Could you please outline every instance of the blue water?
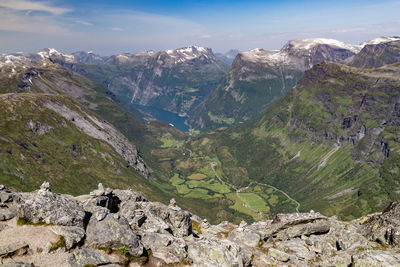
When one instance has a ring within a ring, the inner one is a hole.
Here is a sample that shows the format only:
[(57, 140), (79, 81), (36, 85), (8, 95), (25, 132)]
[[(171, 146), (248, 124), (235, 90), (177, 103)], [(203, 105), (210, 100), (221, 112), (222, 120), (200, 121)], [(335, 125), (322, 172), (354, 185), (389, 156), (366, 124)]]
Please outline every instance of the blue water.
[(168, 111), (153, 107), (149, 106), (144, 106), (136, 104), (132, 104), (135, 105), (133, 106), (145, 112), (149, 113), (155, 118), (160, 121), (161, 121), (173, 124), (175, 128), (176, 128), (182, 131), (187, 132), (189, 131), (189, 127), (185, 124), (184, 125), (185, 120), (189, 117), (182, 117), (175, 113), (170, 112)]

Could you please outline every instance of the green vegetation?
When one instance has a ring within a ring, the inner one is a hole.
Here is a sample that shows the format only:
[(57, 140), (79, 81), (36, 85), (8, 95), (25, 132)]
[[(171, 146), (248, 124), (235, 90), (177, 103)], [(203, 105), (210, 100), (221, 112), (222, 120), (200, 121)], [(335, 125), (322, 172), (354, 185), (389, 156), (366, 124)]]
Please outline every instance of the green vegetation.
[(221, 124), (230, 125), (234, 123), (235, 121), (235, 119), (233, 118), (226, 118), (222, 116), (215, 116), (210, 112), (207, 113), (211, 121), (217, 124)]
[(52, 243), (51, 248), (50, 246), (49, 252), (55, 251), (60, 248), (66, 248), (65, 238), (63, 236), (59, 236), (59, 238), (57, 242), (56, 243)]
[(202, 229), (201, 231), (200, 223), (196, 221), (192, 220), (191, 219), (192, 229), (195, 230), (198, 234), (202, 234)]
[[(400, 146), (398, 138), (400, 131), (396, 106), (388, 99), (398, 99), (399, 80), (385, 76), (385, 83), (376, 83), (375, 71), (364, 72), (336, 64), (323, 63), (316, 66), (303, 77), (296, 87), (270, 106), (257, 119), (222, 130), (195, 135), (188, 135), (162, 123), (154, 122), (146, 126), (132, 115), (135, 111), (130, 109), (123, 103), (115, 104), (118, 99), (104, 97), (105, 88), (93, 83), (77, 98), (61, 95), (20, 94), (21, 100), (13, 101), (11, 97), (0, 97), (0, 182), (12, 188), (25, 191), (37, 189), (45, 179), (51, 182), (53, 191), (80, 194), (92, 190), (100, 182), (110, 187), (129, 188), (142, 192), (151, 200), (167, 201), (174, 196), (180, 206), (214, 223), (227, 220), (237, 223), (242, 220), (251, 221), (269, 218), (280, 212), (294, 212), (300, 202), (300, 211), (316, 210), (328, 215), (338, 214), (341, 219), (352, 219), (371, 212), (380, 211), (391, 201), (399, 199)], [(111, 122), (136, 145), (146, 162), (153, 170), (153, 179), (150, 183), (132, 168), (106, 143), (84, 134), (72, 124), (45, 107), (46, 101), (58, 101), (82, 115), (88, 114)], [(50, 126), (51, 130), (39, 135), (28, 127), (28, 121)], [(246, 106), (248, 97), (240, 92), (237, 101)], [(53, 73), (41, 76), (53, 87), (50, 77), (60, 77)], [(209, 111), (219, 117), (232, 118), (231, 114)], [(262, 87), (258, 84), (252, 91), (254, 97), (260, 98), (255, 89)], [(81, 84), (90, 82), (73, 75)], [(251, 78), (248, 83), (257, 83)], [(42, 89), (35, 87), (36, 92)]]
[(18, 218), (17, 223), (18, 226), (28, 225), (37, 226), (50, 226), (54, 224), (47, 224), (46, 222), (42, 221), (36, 222), (36, 223), (29, 221), (26, 220), (22, 218)]

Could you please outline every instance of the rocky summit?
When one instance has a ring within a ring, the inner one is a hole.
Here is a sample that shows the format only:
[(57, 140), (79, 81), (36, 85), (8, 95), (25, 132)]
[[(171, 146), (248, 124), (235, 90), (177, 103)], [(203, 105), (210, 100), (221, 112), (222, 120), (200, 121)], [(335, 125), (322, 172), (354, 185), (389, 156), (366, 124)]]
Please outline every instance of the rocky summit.
[(370, 215), (348, 222), (339, 221), (336, 217), (327, 217), (317, 212), (282, 214), (277, 214), (273, 220), (258, 221), (250, 225), (243, 221), (238, 225), (227, 222), (213, 225), (193, 214), (178, 207), (172, 198), (168, 206), (158, 202), (150, 202), (139, 192), (106, 188), (101, 184), (89, 194), (75, 197), (52, 192), (49, 183), (44, 182), (38, 191), (21, 193), (12, 191), (0, 185), (0, 257), (2, 266), (270, 266), (400, 266), (400, 202), (392, 202), (384, 212)]

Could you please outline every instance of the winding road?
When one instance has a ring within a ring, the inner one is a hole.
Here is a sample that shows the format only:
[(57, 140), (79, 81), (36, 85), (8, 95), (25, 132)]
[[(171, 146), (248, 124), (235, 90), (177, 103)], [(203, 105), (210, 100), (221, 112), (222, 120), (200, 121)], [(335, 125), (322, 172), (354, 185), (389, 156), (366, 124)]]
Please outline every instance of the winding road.
[[(299, 212), (299, 209), (301, 204), (297, 201), (291, 197), (285, 192), (279, 189), (274, 186), (267, 184), (256, 182), (252, 182), (246, 186), (241, 188), (239, 188), (234, 185), (227, 182), (223, 181), (217, 173), (215, 169), (215, 168), (217, 165), (217, 163), (215, 162), (211, 162), (210, 165), (215, 175), (220, 182), (229, 186), (233, 189), (234, 189), (238, 197), (245, 203), (246, 203), (239, 195), (240, 192), (247, 189), (251, 186), (255, 184), (256, 184), (269, 187), (274, 189), (275, 190), (280, 192), (285, 195), (288, 199), (295, 203), (296, 203), (296, 212)], [(249, 207), (252, 211), (257, 213), (258, 212), (254, 210)]]

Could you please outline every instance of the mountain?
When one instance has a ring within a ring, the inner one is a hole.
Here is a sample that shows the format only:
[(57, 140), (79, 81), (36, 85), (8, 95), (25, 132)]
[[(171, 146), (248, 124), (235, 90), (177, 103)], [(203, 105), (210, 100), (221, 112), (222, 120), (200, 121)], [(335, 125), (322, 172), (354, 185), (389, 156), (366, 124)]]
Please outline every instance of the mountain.
[(105, 57), (92, 53), (94, 52), (88, 51), (90, 52), (78, 51), (71, 54), (73, 55), (76, 60), (77, 61), (81, 63), (88, 64), (101, 64), (105, 62), (108, 58), (109, 57)]
[(378, 40), (367, 42), (359, 53), (348, 59), (348, 63), (347, 64), (355, 67), (366, 68), (373, 68), (380, 67), (384, 65), (400, 62), (400, 38), (394, 41), (391, 40), (396, 38), (392, 38), (388, 40), (378, 42)]
[(360, 45), (362, 48), (366, 46), (367, 45), (374, 45), (384, 43), (395, 41), (399, 41), (400, 39), (400, 37), (396, 36), (386, 37), (388, 36), (383, 36), (370, 40), (364, 42)]
[(4, 266), (194, 266), (242, 266), (251, 267), (291, 265), (296, 266), (398, 266), (400, 262), (399, 249), (400, 241), (398, 237), (400, 226), (398, 219), (400, 215), (400, 202), (391, 203), (382, 213), (372, 214), (350, 222), (343, 222), (334, 217), (326, 217), (317, 212), (279, 214), (272, 220), (265, 220), (250, 224), (243, 221), (238, 225), (228, 222), (213, 225), (197, 216), (179, 207), (173, 198), (168, 206), (158, 202), (151, 202), (143, 195), (135, 191), (106, 188), (100, 183), (90, 194), (74, 197), (70, 195), (54, 193), (49, 183), (45, 181), (38, 190), (31, 192), (14, 192), (3, 186), (0, 188), (1, 201), (2, 238), (0, 238), (0, 257)]
[(233, 65), (232, 64), (235, 58), (240, 51), (236, 49), (232, 49), (225, 53), (215, 53), (215, 56), (221, 60), (222, 61), (229, 65)]
[(325, 61), (340, 62), (347, 58), (356, 54), (361, 48), (331, 39), (306, 39), (304, 40), (295, 40), (289, 41), (280, 51), (272, 51), (260, 49), (254, 49), (247, 52), (242, 52), (237, 55), (231, 69), (224, 77), (216, 89), (196, 108), (193, 117), (189, 118), (189, 122), (194, 128), (203, 129), (210, 129), (242, 122), (255, 117), (264, 109), (283, 95), (295, 85), (305, 71), (316, 64)]
[(80, 63), (72, 64), (66, 62), (62, 65), (107, 87), (108, 89), (127, 103), (134, 103), (142, 105), (155, 107), (184, 115), (190, 113), (194, 107), (202, 101), (215, 87), (223, 75), (229, 67), (215, 56), (211, 49), (195, 46), (177, 49), (161, 51), (159, 52), (147, 51), (134, 54), (120, 54), (114, 55), (107, 59), (103, 64), (95, 65), (89, 65)]
[[(336, 215), (344, 219), (349, 219), (380, 210), (391, 201), (399, 199), (400, 184), (398, 180), (400, 144), (398, 138), (400, 131), (399, 110), (400, 64), (389, 65), (376, 69), (359, 69), (335, 63), (325, 62), (312, 67), (287, 94), (269, 107), (256, 119), (221, 131), (205, 133), (186, 142), (191, 157), (187, 159), (176, 159), (175, 164), (181, 180), (171, 177), (171, 182), (176, 185), (178, 194), (186, 194), (183, 187), (193, 188), (194, 184), (202, 184), (208, 191), (208, 197), (219, 192), (215, 197), (226, 198), (233, 201), (230, 208), (250, 216), (254, 219), (267, 218), (277, 212), (317, 210), (326, 215)], [(211, 183), (220, 183), (228, 187), (229, 191), (224, 192), (218, 187), (210, 187)], [(195, 183), (192, 179), (199, 177), (200, 181)]]
[[(0, 136), (7, 136), (6, 131), (12, 138), (1, 139), (1, 153), (4, 157), (4, 165), (0, 165), (0, 173), (4, 169), (0, 179), (4, 184), (19, 190), (29, 190), (48, 179), (60, 193), (78, 194), (99, 181), (124, 188), (132, 187), (143, 192), (149, 192), (151, 199), (165, 201), (174, 196), (181, 206), (207, 218), (212, 222), (218, 222), (222, 219), (234, 221), (249, 217), (229, 209), (230, 203), (223, 199), (204, 197), (199, 199), (198, 194), (202, 189), (193, 187), (194, 193), (180, 196), (174, 193), (176, 181), (172, 185), (169, 177), (175, 175), (175, 165), (180, 159), (189, 157), (190, 153), (185, 150), (185, 143), (189, 136), (166, 123), (154, 122), (147, 124), (136, 118), (142, 115), (130, 105), (126, 105), (114, 94), (102, 85), (98, 84), (47, 59), (40, 60), (36, 63), (27, 62), (18, 64), (7, 59), (0, 68), (0, 94), (15, 94), (15, 102), (23, 102), (24, 95), (28, 94), (29, 103), (47, 99), (52, 103), (53, 98), (66, 104), (69, 109), (83, 110), (81, 117), (86, 118), (89, 123), (96, 126), (98, 122), (113, 126), (120, 134), (113, 133), (109, 137), (112, 141), (115, 136), (124, 135), (137, 149), (151, 175), (146, 179), (134, 170), (135, 163), (131, 166), (105, 141), (81, 132), (72, 121), (64, 126), (57, 124), (53, 117), (63, 116), (40, 106), (35, 112), (33, 103), (25, 108), (22, 103), (19, 109), (8, 111), (8, 104), (0, 113), (4, 119), (18, 117), (12, 124), (13, 130), (9, 130), (0, 122)], [(34, 134), (42, 131), (42, 126), (58, 130), (42, 135)], [(9, 179), (13, 174), (33, 178), (29, 179)], [(79, 165), (80, 157), (88, 158)], [(37, 155), (45, 159), (37, 163)], [(83, 184), (80, 188), (75, 186), (78, 181)], [(215, 215), (223, 211), (223, 218)], [(112, 162), (123, 169), (113, 167)], [(17, 151), (22, 157), (16, 157)], [(221, 191), (226, 191), (226, 187), (222, 187)], [(61, 169), (59, 162), (65, 166)], [(216, 188), (215, 183), (209, 186)], [(12, 155), (6, 151), (12, 151)]]
[[(0, 154), (1, 158), (0, 173), (0, 180), (3, 184), (24, 190), (30, 190), (41, 184), (44, 178), (52, 182), (57, 189), (66, 192), (79, 193), (99, 182), (108, 182), (116, 185), (123, 186), (139, 183), (144, 184), (137, 189), (144, 187), (149, 184), (145, 179), (149, 174), (149, 170), (134, 145), (114, 127), (66, 95), (22, 93), (0, 94), (0, 104), (1, 108), (0, 119), (1, 145)], [(79, 183), (80, 187), (75, 186)]]

